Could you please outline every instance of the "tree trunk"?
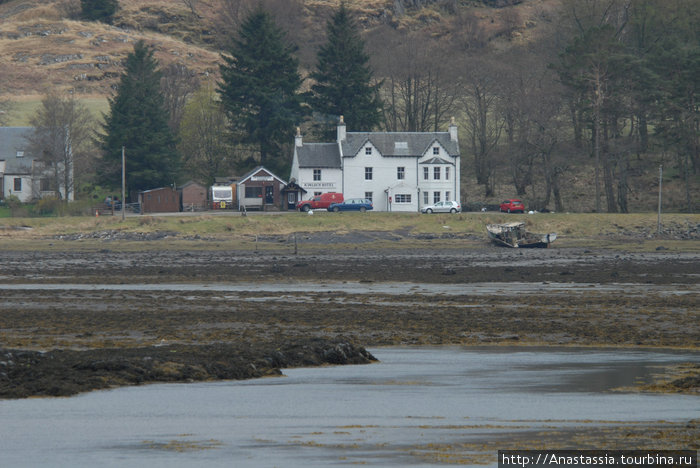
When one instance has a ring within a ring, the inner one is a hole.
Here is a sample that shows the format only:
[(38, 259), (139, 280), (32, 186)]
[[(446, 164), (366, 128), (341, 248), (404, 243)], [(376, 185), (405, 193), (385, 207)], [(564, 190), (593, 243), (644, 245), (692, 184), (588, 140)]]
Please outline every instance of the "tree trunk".
[(618, 191), (617, 192), (619, 209), (621, 213), (629, 213), (628, 204), (628, 198), (629, 188), (627, 180), (628, 180), (629, 166), (629, 157), (625, 153), (621, 158), (619, 165)]
[(601, 211), (601, 200), (600, 177), (601, 160), (600, 141), (600, 124), (598, 115), (596, 111), (594, 118), (593, 140), (595, 160), (595, 211), (599, 214)]
[(610, 158), (608, 142), (608, 124), (604, 125), (604, 146), (601, 151), (602, 167), (607, 209), (608, 214), (617, 212), (617, 204), (613, 185), (614, 181), (612, 167), (612, 162)]

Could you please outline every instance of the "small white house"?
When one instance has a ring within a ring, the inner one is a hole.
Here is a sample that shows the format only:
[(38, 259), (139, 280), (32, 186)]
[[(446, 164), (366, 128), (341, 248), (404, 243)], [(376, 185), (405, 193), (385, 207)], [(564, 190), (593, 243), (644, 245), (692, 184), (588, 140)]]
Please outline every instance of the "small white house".
[(303, 143), (301, 135), (297, 132), (291, 175), (307, 192), (309, 197), (325, 192), (342, 192), (346, 198), (366, 198), (372, 200), (375, 211), (393, 211), (418, 212), (422, 207), (439, 201), (460, 200), (460, 155), (457, 128), (453, 121), (447, 132), (347, 132), (341, 116), (337, 131), (337, 141), (333, 143)]
[(309, 199), (323, 193), (343, 191), (343, 183), (340, 147), (338, 143), (303, 143), (299, 129), (297, 129), (290, 180), (295, 180), (298, 186), (306, 191), (306, 195)]
[[(35, 129), (32, 127), (0, 127), (0, 198), (6, 198), (10, 196), (16, 196), (21, 202), (30, 202), (48, 196), (56, 196), (56, 191), (50, 188), (51, 172), (28, 151), (29, 145), (28, 138)], [(70, 200), (75, 199), (72, 188), (66, 197), (65, 189), (61, 186), (60, 193), (62, 198)]]

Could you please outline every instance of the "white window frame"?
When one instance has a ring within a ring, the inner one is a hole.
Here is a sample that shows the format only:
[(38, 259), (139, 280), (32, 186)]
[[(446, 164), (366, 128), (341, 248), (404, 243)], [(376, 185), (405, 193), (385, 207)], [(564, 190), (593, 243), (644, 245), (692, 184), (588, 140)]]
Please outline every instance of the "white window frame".
[(438, 166), (437, 166), (433, 168), (433, 179), (436, 180), (440, 180), (441, 172), (441, 168)]
[(394, 202), (397, 204), (410, 204), (412, 198), (411, 194), (395, 194), (394, 198)]
[(397, 167), (397, 180), (404, 180), (405, 178), (405, 167)]
[(373, 168), (371, 167), (365, 167), (365, 180), (373, 180)]
[(313, 180), (316, 181), (321, 181), (322, 179), (322, 170), (320, 169), (313, 169)]

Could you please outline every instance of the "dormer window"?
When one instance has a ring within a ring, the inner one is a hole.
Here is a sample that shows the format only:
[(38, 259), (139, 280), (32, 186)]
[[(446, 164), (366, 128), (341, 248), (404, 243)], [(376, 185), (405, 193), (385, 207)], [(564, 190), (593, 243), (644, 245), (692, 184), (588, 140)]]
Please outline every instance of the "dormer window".
[(433, 155), (439, 155), (440, 153), (439, 147), (435, 146), (434, 148), (433, 146)]
[(365, 154), (368, 155), (372, 155), (372, 149), (369, 145), (368, 147), (365, 147)]
[(24, 151), (17, 151), (16, 153), (16, 157), (21, 158), (19, 157), (24, 157)]

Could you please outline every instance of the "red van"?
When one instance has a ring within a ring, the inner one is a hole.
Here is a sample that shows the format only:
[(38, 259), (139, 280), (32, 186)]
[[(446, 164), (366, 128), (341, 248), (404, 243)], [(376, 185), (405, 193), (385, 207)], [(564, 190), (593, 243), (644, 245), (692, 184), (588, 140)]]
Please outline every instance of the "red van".
[(296, 206), (297, 210), (307, 212), (311, 210), (320, 209), (326, 210), (333, 203), (342, 203), (344, 200), (343, 194), (334, 192), (329, 192), (318, 195), (309, 200), (303, 200), (298, 202)]

